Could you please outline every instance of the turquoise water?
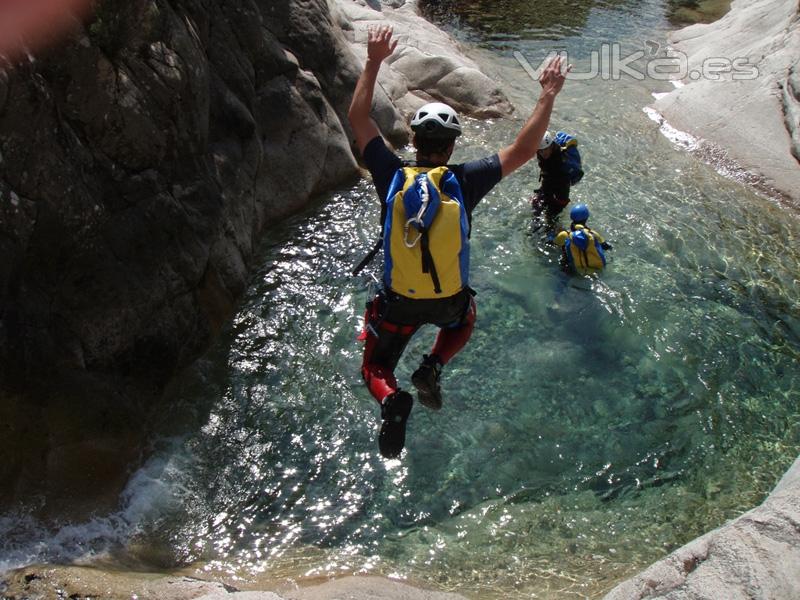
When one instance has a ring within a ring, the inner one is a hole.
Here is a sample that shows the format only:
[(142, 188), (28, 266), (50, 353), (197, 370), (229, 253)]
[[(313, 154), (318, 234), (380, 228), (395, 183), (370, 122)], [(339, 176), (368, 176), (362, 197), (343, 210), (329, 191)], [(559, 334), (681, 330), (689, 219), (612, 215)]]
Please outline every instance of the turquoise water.
[[(182, 437), (166, 437), (147, 466), (133, 477), (118, 514), (57, 532), (40, 548), (2, 542), (6, 563), (64, 558), (112, 561), (128, 567), (169, 570), (185, 566), (241, 584), (356, 573), (391, 575), (475, 598), (596, 598), (618, 581), (701, 533), (758, 504), (800, 451), (800, 304), (800, 222), (797, 215), (728, 178), (668, 141), (642, 111), (663, 83), (597, 80), (569, 84), (558, 100), (554, 126), (578, 134), (588, 173), (572, 197), (590, 204), (593, 225), (614, 244), (608, 269), (600, 278), (568, 277), (558, 269), (556, 252), (532, 225), (527, 201), (539, 177), (535, 166), (526, 167), (494, 189), (474, 214), (472, 286), (478, 291), (478, 323), (470, 345), (445, 369), (443, 411), (434, 414), (417, 405), (409, 422), (407, 449), (400, 460), (383, 461), (377, 451), (378, 408), (360, 381), (360, 328), (368, 281), (348, 274), (376, 237), (377, 201), (367, 181), (327, 195), (305, 213), (271, 231), (241, 310), (217, 344), (171, 389), (174, 410), (164, 417), (163, 430)], [(479, 157), (511, 141), (536, 97), (536, 88), (510, 54), (516, 49), (534, 61), (553, 45), (540, 35), (504, 38), (496, 33), (479, 39), (475, 57), (508, 87), (521, 119), (490, 122), (468, 121), (455, 159)], [(579, 58), (601, 41), (618, 40), (631, 47), (664, 34), (659, 2), (592, 8), (580, 33), (556, 42)], [(405, 383), (436, 333), (431, 327), (413, 340), (397, 372)]]

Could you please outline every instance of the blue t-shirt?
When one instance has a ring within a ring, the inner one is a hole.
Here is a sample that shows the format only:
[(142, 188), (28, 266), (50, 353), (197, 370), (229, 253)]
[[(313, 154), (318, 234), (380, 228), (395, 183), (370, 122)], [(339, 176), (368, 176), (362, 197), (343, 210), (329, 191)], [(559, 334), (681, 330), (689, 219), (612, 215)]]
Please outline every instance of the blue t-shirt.
[[(467, 213), (470, 217), (473, 210), (480, 201), (502, 178), (502, 172), (498, 154), (460, 164), (446, 166), (455, 174), (460, 185)], [(381, 202), (381, 218), (383, 218), (389, 186), (397, 170), (405, 165), (403, 161), (386, 146), (385, 142), (381, 136), (376, 136), (364, 148), (363, 157), (366, 165), (372, 176), (374, 184)]]

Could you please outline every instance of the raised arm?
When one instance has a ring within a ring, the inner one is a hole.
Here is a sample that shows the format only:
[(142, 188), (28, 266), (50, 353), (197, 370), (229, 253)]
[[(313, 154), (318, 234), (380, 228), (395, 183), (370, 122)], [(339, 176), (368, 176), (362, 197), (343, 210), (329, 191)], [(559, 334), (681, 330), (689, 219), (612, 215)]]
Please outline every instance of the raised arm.
[(563, 57), (557, 56), (549, 63), (540, 76), (539, 81), (542, 87), (542, 92), (532, 113), (512, 144), (500, 150), (499, 155), (503, 177), (508, 175), (526, 163), (535, 156), (542, 138), (547, 129), (552, 111), (555, 98), (562, 88), (567, 74), (571, 69), (571, 65), (563, 69)]
[(397, 45), (397, 40), (392, 40), (393, 29), (389, 26), (382, 26), (378, 27), (369, 27), (368, 32), (367, 61), (356, 85), (348, 116), (351, 127), (355, 136), (358, 149), (362, 153), (368, 142), (381, 133), (370, 115), (375, 86), (381, 63), (392, 54)]

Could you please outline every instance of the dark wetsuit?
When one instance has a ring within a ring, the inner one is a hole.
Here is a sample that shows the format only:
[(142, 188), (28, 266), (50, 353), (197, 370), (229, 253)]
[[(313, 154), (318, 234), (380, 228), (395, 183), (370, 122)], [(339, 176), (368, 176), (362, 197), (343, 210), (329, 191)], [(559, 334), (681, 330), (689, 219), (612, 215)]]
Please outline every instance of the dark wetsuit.
[(557, 215), (569, 203), (570, 185), (570, 180), (563, 167), (564, 160), (561, 149), (557, 144), (553, 144), (551, 154), (546, 160), (537, 155), (540, 172), (541, 187), (535, 191), (535, 195), (532, 201), (534, 211), (538, 215), (545, 211), (551, 216)]
[[(444, 365), (466, 344), (472, 332), (476, 314), (476, 307), (470, 288), (465, 288), (453, 296), (433, 299), (414, 299), (405, 297), (388, 290), (381, 292), (368, 306), (366, 318), (367, 327), (361, 337), (366, 342), (362, 366), (362, 374), (372, 395), (379, 403), (388, 395), (399, 389), (393, 372), (412, 335), (424, 324), (432, 324), (441, 328), (431, 353), (437, 356)], [(496, 154), (485, 158), (447, 167), (455, 174), (460, 185), (468, 216), (480, 201), (500, 180), (502, 175), (499, 158)], [(382, 138), (378, 136), (369, 142), (364, 150), (364, 161), (372, 176), (381, 204), (381, 216), (385, 215), (388, 189), (396, 171), (404, 165), (401, 159), (387, 148)]]

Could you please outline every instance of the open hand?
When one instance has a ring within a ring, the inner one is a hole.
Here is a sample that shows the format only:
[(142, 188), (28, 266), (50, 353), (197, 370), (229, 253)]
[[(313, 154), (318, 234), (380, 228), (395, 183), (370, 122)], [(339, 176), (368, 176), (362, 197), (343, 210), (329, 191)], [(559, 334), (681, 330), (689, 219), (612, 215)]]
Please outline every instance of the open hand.
[(560, 92), (566, 79), (566, 75), (571, 71), (573, 65), (568, 65), (564, 69), (563, 56), (555, 56), (544, 69), (539, 77), (539, 81), (545, 93), (549, 92), (555, 95)]
[(383, 25), (375, 27), (371, 26), (368, 29), (368, 44), (367, 49), (368, 59), (380, 63), (392, 54), (398, 44), (398, 40), (392, 40), (393, 28), (387, 25)]

